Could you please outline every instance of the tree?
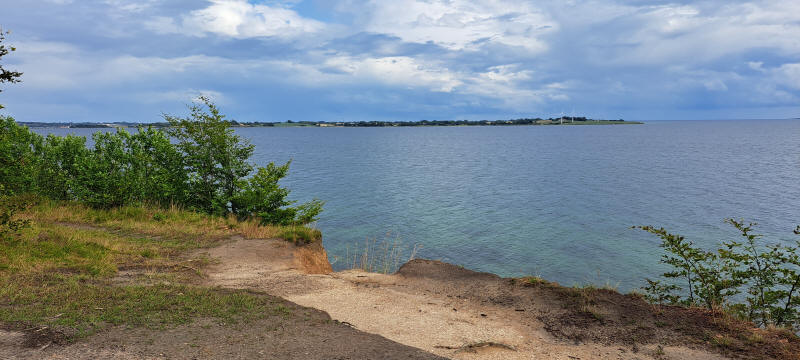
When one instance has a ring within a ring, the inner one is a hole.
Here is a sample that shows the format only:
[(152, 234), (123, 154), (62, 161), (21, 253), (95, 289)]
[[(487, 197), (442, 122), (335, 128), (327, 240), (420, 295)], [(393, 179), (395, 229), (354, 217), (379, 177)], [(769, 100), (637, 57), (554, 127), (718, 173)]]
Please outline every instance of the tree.
[(32, 132), (26, 127), (18, 125), (12, 117), (0, 116), (0, 184), (4, 185), (3, 193), (16, 194), (32, 191), (35, 181), (35, 176), (38, 163), (37, 149), (41, 146), (42, 140), (41, 136)]
[[(323, 201), (315, 200), (295, 206), (295, 201), (286, 200), (290, 191), (280, 186), (278, 182), (288, 174), (289, 163), (280, 166), (270, 163), (265, 167), (256, 168), (248, 161), (254, 150), (254, 146), (234, 133), (232, 120), (226, 120), (217, 107), (206, 97), (200, 97), (200, 103), (189, 105), (190, 115), (187, 117), (163, 116), (172, 125), (168, 132), (177, 141), (176, 145), (183, 155), (183, 163), (188, 177), (187, 202), (190, 207), (212, 214), (221, 215), (233, 214), (240, 218), (259, 218), (262, 224), (305, 224), (315, 221), (317, 216), (322, 210)], [(255, 168), (255, 174), (248, 178)]]
[(229, 208), (232, 200), (241, 184), (241, 179), (245, 177), (254, 169), (248, 161), (254, 150), (254, 146), (234, 133), (229, 123), (210, 99), (201, 96), (199, 100), (203, 103), (189, 105), (190, 115), (186, 117), (177, 117), (166, 114), (162, 116), (171, 124), (168, 134), (176, 139), (178, 148), (183, 152), (185, 166), (189, 174), (189, 193), (193, 194), (193, 198), (189, 200), (192, 206), (207, 213), (222, 215), (237, 210)]
[[(19, 78), (21, 77), (22, 73), (20, 72), (8, 70), (4, 68), (0, 63), (0, 83), (15, 83), (20, 82)], [(0, 59), (11, 52), (16, 51), (16, 48), (12, 46), (7, 46), (2, 43), (6, 40), (6, 35), (11, 32), (6, 31), (4, 32), (0, 27)], [(0, 109), (2, 109), (4, 105), (0, 104)], [(0, 92), (2, 92), (1, 88)]]

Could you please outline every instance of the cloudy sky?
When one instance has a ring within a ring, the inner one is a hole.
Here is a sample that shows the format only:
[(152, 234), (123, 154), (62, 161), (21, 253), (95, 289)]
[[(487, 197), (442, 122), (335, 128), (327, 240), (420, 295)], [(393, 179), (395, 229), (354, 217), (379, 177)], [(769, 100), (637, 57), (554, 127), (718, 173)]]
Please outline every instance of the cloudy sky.
[(0, 0), (0, 26), (12, 32), (7, 41), (19, 49), (2, 60), (6, 67), (24, 72), (23, 83), (3, 86), (0, 101), (20, 121), (159, 121), (161, 113), (183, 114), (185, 104), (201, 93), (212, 97), (229, 116), (240, 121), (490, 119), (581, 114), (597, 118), (656, 119), (800, 118), (800, 0), (739, 1), (735, 0), (682, 1), (638, 0), (270, 0)]

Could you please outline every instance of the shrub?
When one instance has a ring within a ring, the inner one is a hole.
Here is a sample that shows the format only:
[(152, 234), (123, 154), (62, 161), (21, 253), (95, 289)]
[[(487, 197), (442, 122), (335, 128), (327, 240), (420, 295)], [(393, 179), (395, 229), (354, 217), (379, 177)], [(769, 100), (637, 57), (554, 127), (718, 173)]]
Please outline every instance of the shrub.
[(232, 201), (233, 207), (240, 218), (247, 218), (254, 217), (259, 218), (262, 224), (288, 225), (293, 224), (305, 224), (313, 222), (321, 211), (323, 202), (316, 200), (294, 207), (288, 206), (296, 203), (286, 199), (290, 191), (278, 184), (279, 180), (287, 175), (290, 161), (280, 167), (271, 162), (265, 167), (258, 168), (255, 174), (247, 182), (243, 184), (242, 189)]
[(223, 215), (229, 212), (237, 212), (236, 208), (230, 209), (231, 201), (240, 190), (243, 178), (250, 174), (254, 167), (248, 161), (254, 150), (253, 146), (235, 134), (229, 123), (209, 99), (201, 97), (202, 104), (189, 105), (190, 117), (163, 116), (172, 125), (167, 132), (177, 140), (177, 147), (184, 156), (184, 167), (188, 176), (188, 191), (193, 195), (188, 201), (190, 206), (211, 214)]
[(321, 211), (323, 203), (317, 200), (295, 206), (295, 201), (288, 200), (289, 191), (277, 183), (288, 174), (289, 163), (279, 166), (272, 163), (257, 169), (254, 175), (248, 179), (255, 166), (248, 162), (254, 150), (253, 146), (233, 132), (231, 124), (207, 98), (201, 98), (202, 104), (189, 105), (190, 115), (184, 118), (163, 115), (172, 126), (167, 132), (151, 128), (140, 128), (133, 134), (123, 129), (109, 133), (98, 132), (93, 135), (94, 147), (88, 150), (85, 137), (70, 136), (60, 137), (51, 135), (45, 138), (18, 124), (10, 117), (0, 117), (0, 181), (8, 194), (35, 193), (57, 200), (76, 200), (96, 208), (108, 208), (147, 203), (163, 206), (177, 205), (215, 215), (224, 216), (232, 214), (240, 218), (257, 218), (263, 224), (289, 225), (312, 223)]
[[(29, 226), (30, 221), (25, 219), (16, 219), (15, 216), (16, 212), (23, 210), (27, 207), (26, 203), (12, 202), (8, 197), (2, 196), (0, 199), (0, 241), (9, 241), (12, 235)], [(4, 187), (0, 183), (0, 191), (2, 191)]]
[[(674, 279), (668, 283), (657, 280), (646, 279), (649, 285), (644, 288), (648, 300), (658, 304), (666, 303), (724, 309), (759, 326), (796, 326), (798, 322), (798, 313), (800, 286), (800, 257), (797, 253), (800, 242), (793, 246), (786, 246), (779, 244), (761, 244), (761, 235), (753, 234), (754, 223), (746, 223), (727, 218), (728, 223), (734, 226), (745, 240), (741, 241), (724, 241), (717, 249), (710, 251), (699, 248), (679, 235), (672, 234), (663, 229), (650, 226), (640, 226), (636, 227), (659, 236), (662, 240), (661, 247), (666, 250), (660, 262), (670, 265), (674, 270), (662, 274), (667, 279)], [(800, 225), (794, 232), (800, 235)]]
[(38, 159), (36, 150), (41, 147), (42, 139), (40, 135), (30, 132), (25, 126), (19, 126), (12, 117), (0, 116), (0, 184), (4, 184), (4, 192), (11, 194), (28, 192), (33, 190)]
[(49, 135), (45, 139), (38, 151), (39, 163), (36, 170), (36, 191), (43, 195), (56, 200), (75, 200), (75, 193), (73, 189), (78, 183), (81, 167), (88, 159), (90, 152), (86, 147), (86, 139), (81, 136), (68, 135), (64, 137)]

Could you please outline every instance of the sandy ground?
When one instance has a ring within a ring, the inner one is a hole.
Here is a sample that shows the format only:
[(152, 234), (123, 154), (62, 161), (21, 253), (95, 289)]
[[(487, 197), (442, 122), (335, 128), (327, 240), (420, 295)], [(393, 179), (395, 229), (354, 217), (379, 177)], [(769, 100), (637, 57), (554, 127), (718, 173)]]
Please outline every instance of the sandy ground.
[(308, 254), (298, 255), (296, 247), (280, 240), (239, 240), (208, 251), (209, 255), (221, 261), (210, 268), (207, 281), (209, 285), (260, 290), (304, 306), (327, 312), (332, 318), (365, 332), (379, 335), (391, 340), (441, 356), (456, 359), (724, 359), (719, 355), (685, 347), (649, 345), (613, 345), (556, 339), (536, 315), (556, 310), (534, 299), (519, 309), (519, 295), (503, 288), (503, 280), (493, 275), (477, 273), (440, 263), (428, 261), (417, 261), (407, 264), (396, 274), (388, 275), (351, 271), (322, 274), (307, 274)]
[(113, 327), (72, 344), (60, 344), (52, 338), (32, 330), (22, 331), (0, 330), (0, 359), (177, 359), (282, 359), (315, 360), (352, 359), (433, 360), (442, 358), (418, 349), (400, 344), (377, 335), (359, 331), (347, 325), (332, 321), (326, 313), (285, 302), (284, 306), (292, 310), (288, 314), (237, 324), (225, 324), (213, 319), (195, 319), (192, 323), (160, 330), (140, 328)]

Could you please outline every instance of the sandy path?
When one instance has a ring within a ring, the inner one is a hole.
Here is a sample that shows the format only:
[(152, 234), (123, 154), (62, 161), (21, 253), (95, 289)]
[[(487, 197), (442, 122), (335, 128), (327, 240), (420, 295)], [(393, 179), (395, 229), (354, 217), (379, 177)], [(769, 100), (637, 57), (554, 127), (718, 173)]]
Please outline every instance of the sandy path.
[[(549, 334), (541, 323), (530, 316), (521, 317), (518, 312), (523, 310), (479, 302), (446, 290), (455, 283), (447, 278), (419, 279), (401, 275), (386, 275), (354, 271), (337, 272), (325, 275), (310, 275), (303, 272), (303, 264), (295, 257), (296, 247), (281, 240), (239, 240), (208, 251), (209, 255), (220, 260), (219, 264), (212, 266), (209, 271), (209, 283), (220, 286), (261, 290), (304, 306), (315, 308), (329, 313), (333, 319), (351, 324), (359, 330), (380, 335), (397, 342), (453, 359), (658, 359), (723, 359), (719, 355), (678, 347), (665, 347), (657, 352), (655, 346), (644, 346), (637, 349), (621, 346), (608, 346), (591, 343), (574, 344), (556, 339)], [(467, 281), (460, 287), (469, 286)]]

